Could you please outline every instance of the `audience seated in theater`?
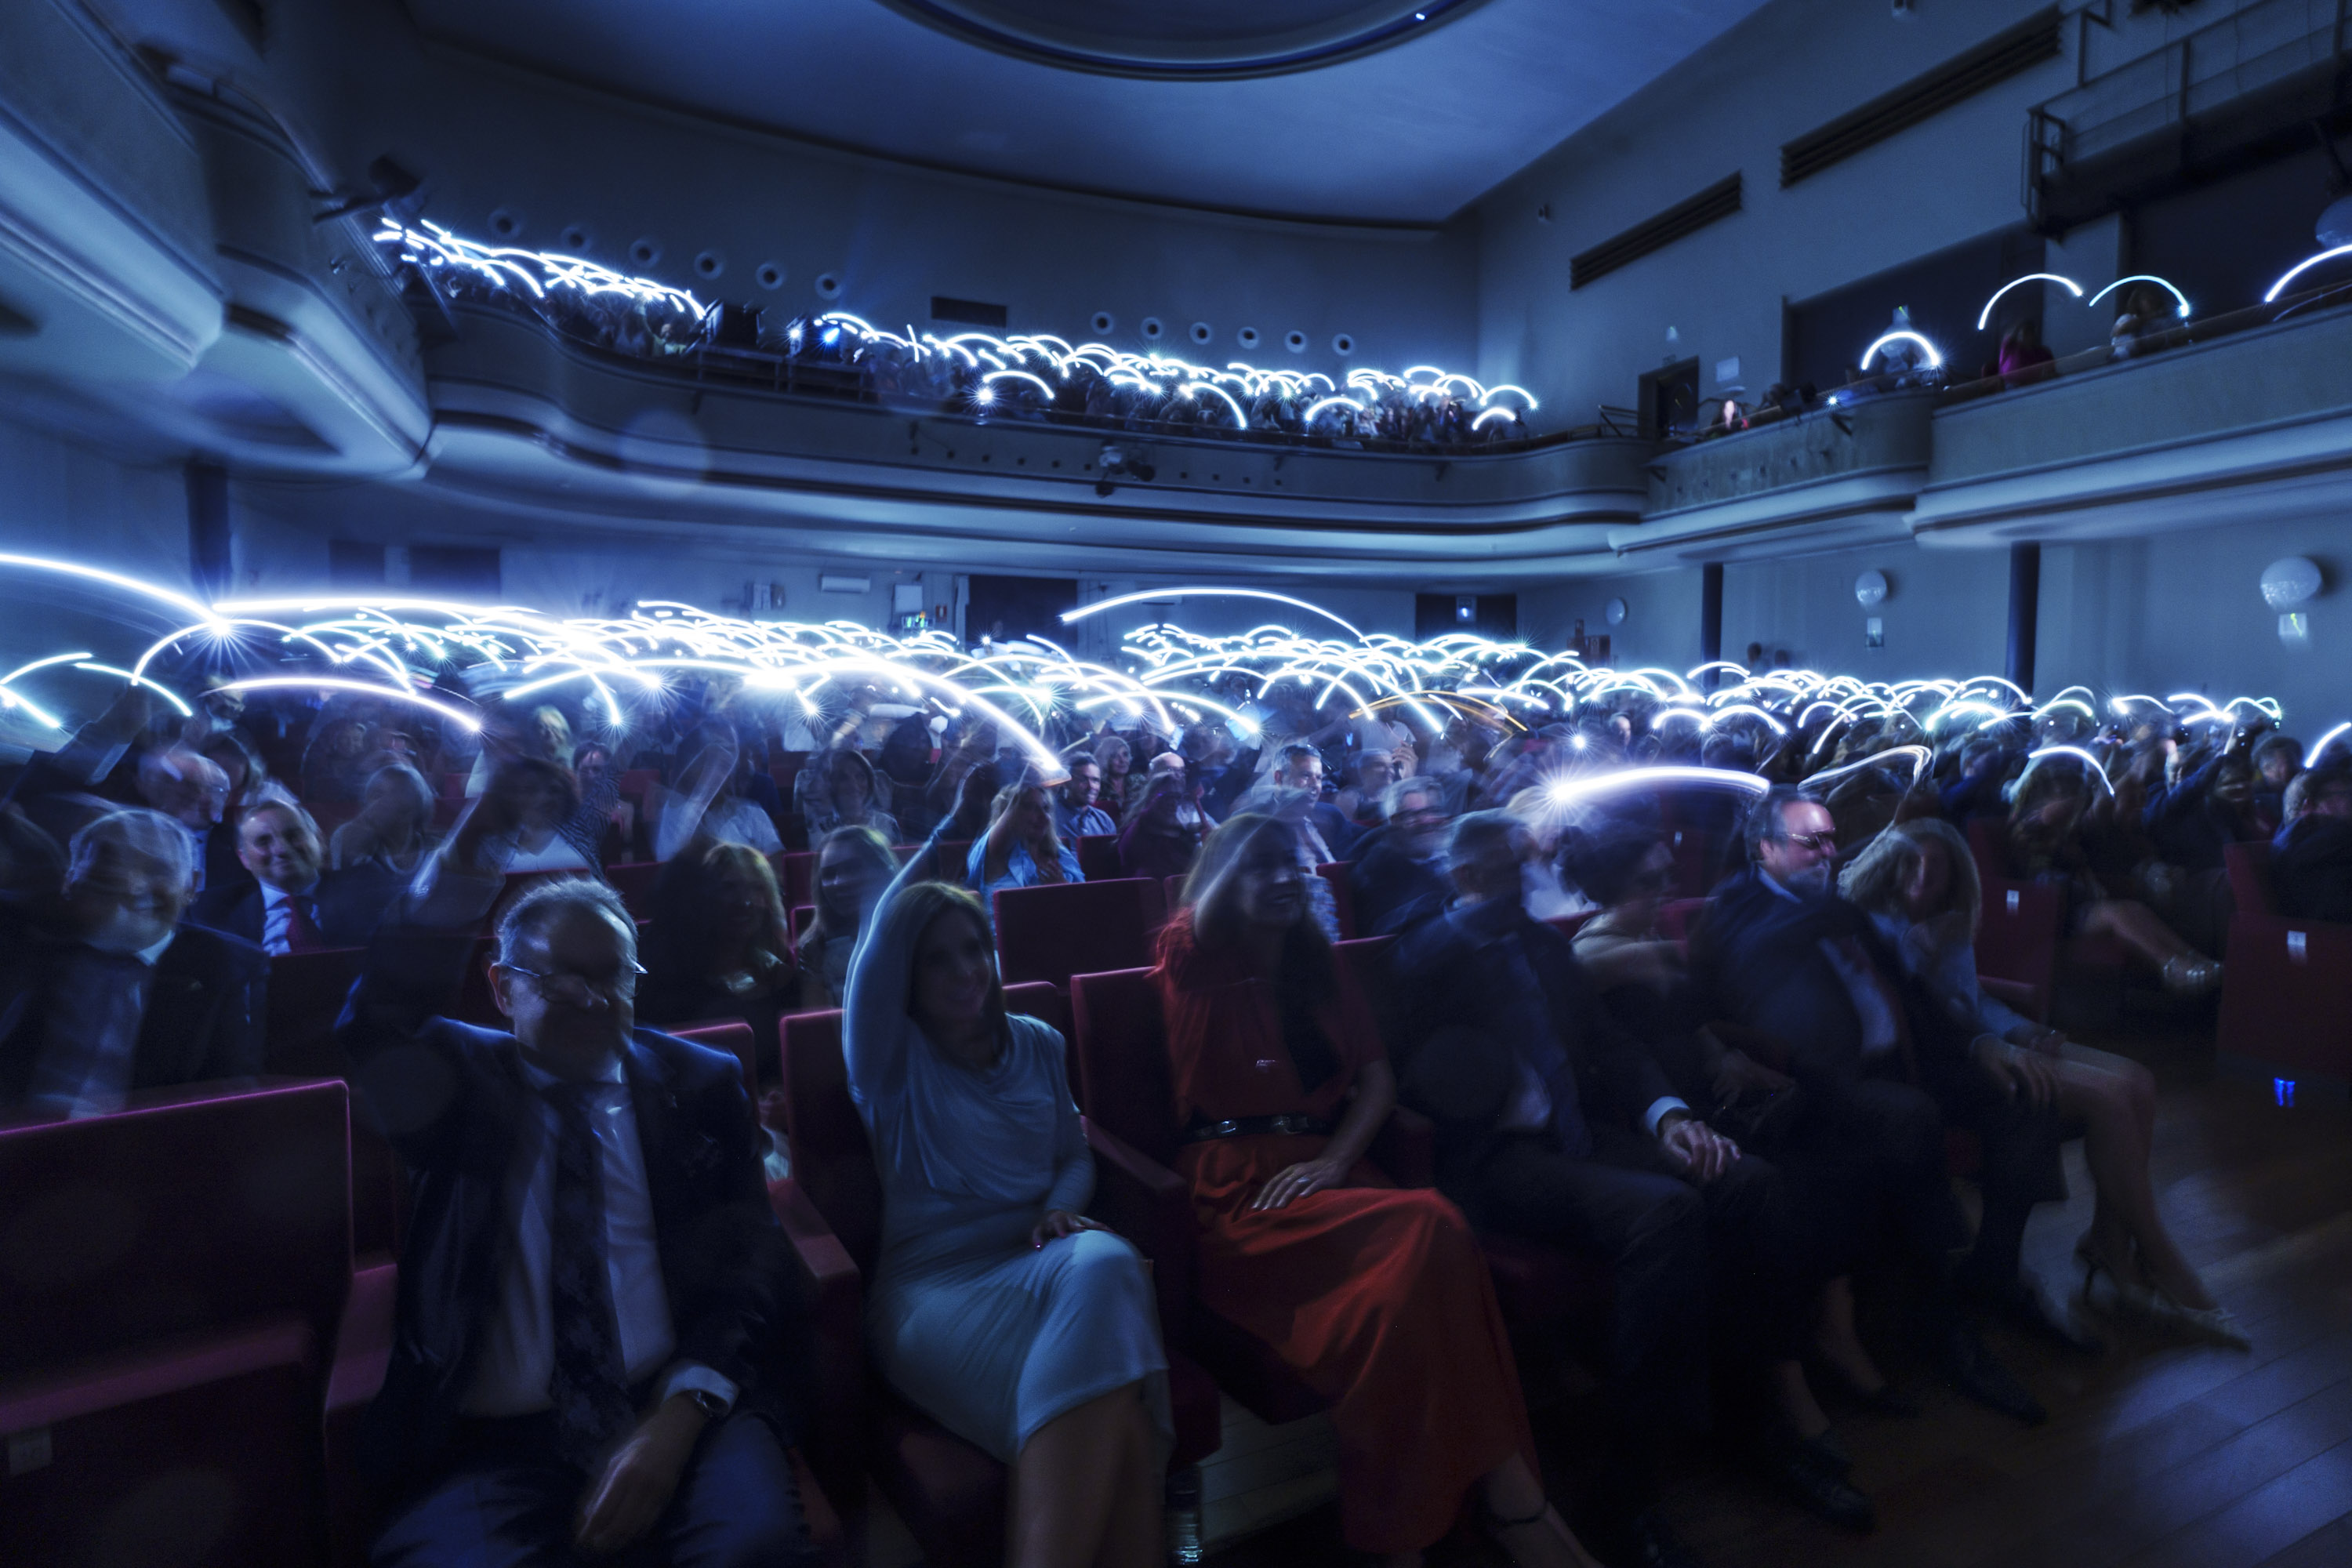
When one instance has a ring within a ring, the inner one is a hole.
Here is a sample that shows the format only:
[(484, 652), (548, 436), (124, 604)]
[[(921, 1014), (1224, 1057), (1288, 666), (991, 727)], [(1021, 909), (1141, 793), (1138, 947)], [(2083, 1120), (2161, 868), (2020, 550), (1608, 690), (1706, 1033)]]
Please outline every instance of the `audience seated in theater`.
[(301, 806), (272, 800), (249, 807), (237, 824), (240, 861), (252, 879), (244, 884), (213, 888), (196, 900), (188, 916), (193, 923), (235, 935), (274, 956), (363, 945), (402, 882), (393, 871), (368, 864), (343, 870), (322, 869), (323, 848), (315, 823)]
[[(1530, 835), (1514, 816), (1481, 811), (1454, 823), (1445, 854), (1455, 896), (1449, 910), (1404, 933), (1394, 953), (1403, 1016), (1396, 1033), (1402, 1099), (1437, 1123), (1438, 1184), (1477, 1227), (1606, 1258), (1616, 1289), (1601, 1372), (1610, 1415), (1609, 1469), (1591, 1488), (1601, 1504), (1580, 1522), (1605, 1558), (1634, 1558), (1665, 1528), (1656, 1518), (1658, 1455), (1671, 1439), (1704, 1430), (1709, 1422), (1708, 1367), (1717, 1362), (1737, 1372), (1754, 1454), (1769, 1476), (1807, 1506), (1853, 1528), (1870, 1526), (1870, 1501), (1851, 1486), (1800, 1362), (1831, 1246), (1797, 1226), (1778, 1170), (1713, 1130), (1675, 1089), (1647, 1045), (1608, 1006), (1561, 933), (1526, 912), (1521, 875)], [(1722, 1332), (1710, 1351), (1709, 1315)]]
[(782, 853), (783, 845), (766, 812), (737, 793), (739, 754), (733, 736), (724, 728), (705, 728), (701, 734), (716, 742), (704, 745), (677, 778), (676, 787), (664, 793), (656, 836), (655, 858), (667, 861), (696, 839), (713, 839), (744, 846), (762, 855)]
[(235, 826), (222, 824), (232, 789), (226, 773), (215, 763), (184, 744), (156, 742), (149, 733), (154, 706), (145, 688), (129, 687), (101, 715), (84, 725), (55, 753), (35, 754), (12, 785), (8, 795), (44, 833), (61, 844), (98, 815), (132, 800), (179, 824), (190, 841), (194, 890), (247, 878), (236, 858)]
[(2198, 994), (2214, 990), (2221, 983), (2221, 965), (2189, 945), (2143, 901), (2113, 897), (2095, 869), (2079, 832), (2090, 805), (2090, 785), (2074, 761), (2062, 757), (2032, 763), (2017, 783), (2005, 826), (2010, 875), (2054, 888), (2065, 902), (2061, 929), (2069, 937), (2107, 933), (2158, 972), (2168, 991)]
[(486, 722), (481, 732), (481, 746), (472, 763), (465, 793), (469, 799), (483, 795), (499, 765), (512, 758), (531, 757), (560, 768), (569, 768), (576, 748), (570, 722), (561, 709), (545, 703), (532, 710), (525, 720), (517, 723), (511, 714), (494, 709), (492, 721)]
[(63, 853), (20, 813), (0, 809), (12, 884), (0, 900), (0, 1104), (72, 1117), (118, 1110), (129, 1092), (257, 1074), (263, 1068), (267, 960), (257, 945), (180, 922), (190, 899), (194, 852), (183, 825), (151, 810), (133, 808), (102, 814), (75, 832)]
[(1129, 785), (1133, 766), (1133, 752), (1129, 742), (1115, 734), (1104, 734), (1095, 744), (1094, 754), (1101, 769), (1101, 780), (1097, 799), (1102, 809), (1115, 818), (1123, 819), (1129, 802)]
[(2230, 906), (2223, 855), (2229, 843), (2266, 840), (2276, 829), (2265, 826), (2254, 796), (2256, 779), (2249, 751), (2252, 737), (2241, 735), (2226, 749), (2190, 768), (2185, 752), (2175, 755), (2179, 775), (2169, 785), (2151, 792), (2142, 812), (2142, 826), (2154, 853), (2181, 876), (2168, 922), (2206, 947), (2217, 952), (2226, 940)]
[(1393, 934), (1441, 911), (1452, 894), (1442, 863), (1443, 846), (1450, 819), (1440, 788), (1431, 780), (1412, 779), (1392, 784), (1383, 801), (1385, 824), (1357, 841), (1349, 881), (1351, 906), (1358, 937)]
[(1177, 1117), (1189, 1132), (1176, 1169), (1191, 1184), (1200, 1235), (1195, 1258), (1201, 1297), (1218, 1311), (1271, 1345), (1301, 1380), (1329, 1401), (1339, 1446), (1340, 1531), (1349, 1547), (1408, 1563), (1446, 1533), (1475, 1487), (1489, 1530), (1524, 1568), (1591, 1563), (1546, 1500), (1538, 1475), (1513, 1357), (1485, 1262), (1461, 1214), (1438, 1192), (1398, 1189), (1364, 1155), (1395, 1102), (1395, 1084), (1370, 1010), (1308, 911), (1295, 832), (1274, 819), (1244, 813), (1213, 832), (1186, 885), (1184, 906), (1162, 930), (1155, 974), (1164, 1006)]
[(2181, 324), (2174, 301), (2156, 285), (2144, 283), (2128, 289), (2122, 297), (2122, 310), (2111, 330), (2111, 356), (2117, 360), (2146, 355), (2165, 345), (2149, 340)]
[(1092, 755), (1082, 752), (1067, 761), (1069, 778), (1060, 788), (1055, 807), (1056, 826), (1062, 838), (1074, 843), (1077, 838), (1116, 834), (1118, 823), (1097, 803), (1102, 782), (1102, 766)]
[(2218, 1305), (2162, 1222), (2148, 1173), (2155, 1120), (2155, 1085), (2147, 1069), (2126, 1058), (2077, 1044), (2014, 1013), (1979, 984), (1973, 941), (1980, 921), (1982, 892), (1967, 841), (1943, 821), (1923, 819), (1895, 826), (1881, 835), (1840, 873), (1841, 892), (1870, 917), (1907, 973), (1980, 1051), (1995, 1051), (2001, 1045), (2044, 1058), (2045, 1073), (2020, 1081), (2022, 1093), (2084, 1124), (2086, 1162), (2098, 1194), (2093, 1225), (2074, 1247), (2087, 1275), (2107, 1274), (2118, 1309), (2165, 1327), (2245, 1348), (2248, 1341), (2229, 1312)]
[(852, 955), (866, 927), (873, 907), (899, 868), (891, 847), (870, 828), (840, 828), (824, 839), (819, 848), (814, 884), (814, 915), (799, 945), (802, 1009), (817, 1010), (843, 1005)]
[[(646, 971), (636, 1010), (648, 1023), (667, 1026), (740, 1018), (760, 1043), (777, 1039), (779, 1019), (798, 1003), (799, 989), (789, 926), (772, 868), (763, 855), (739, 842), (705, 837), (693, 840), (664, 865), (654, 885), (644, 956)], [(774, 1051), (761, 1049), (757, 1055), (762, 1081), (774, 1077), (778, 1065)]]
[(658, 1542), (676, 1564), (805, 1564), (812, 1557), (788, 1458), (797, 1415), (761, 1371), (805, 1352), (804, 1309), (765, 1189), (761, 1144), (734, 1058), (635, 1025), (635, 929), (609, 886), (574, 878), (535, 888), (501, 918), (491, 989), (512, 1034), (438, 1017), (501, 882), (489, 817), (477, 814), (381, 926), (339, 1028), (355, 1079), (410, 1173), (413, 1201), (390, 1364), (360, 1433), (362, 1468), (398, 1500), (372, 1552), (376, 1564), (575, 1561)]
[(1076, 883), (1085, 880), (1072, 847), (1062, 842), (1055, 831), (1046, 784), (1024, 778), (1000, 790), (992, 803), (988, 830), (971, 846), (965, 868), (965, 881), (985, 900), (1000, 889), (1051, 883)]
[(844, 826), (870, 826), (893, 843), (899, 841), (899, 826), (888, 811), (884, 784), (865, 754), (845, 745), (811, 757), (794, 779), (794, 796), (813, 842)]
[(2293, 919), (2352, 923), (2352, 765), (2333, 761), (2300, 777), (2305, 810), (2282, 827), (2274, 841), (2271, 874), (2280, 912)]
[(2042, 342), (2039, 320), (2029, 316), (2010, 327), (2000, 339), (1996, 371), (2006, 388), (2013, 388), (2048, 378), (2055, 374), (2053, 353)]
[(1384, 795), (1400, 775), (1396, 773), (1392, 753), (1385, 749), (1357, 752), (1349, 783), (1338, 792), (1333, 804), (1359, 835), (1381, 826)]
[[(1993, 1040), (1981, 1050), (1909, 981), (1866, 915), (1833, 892), (1834, 821), (1815, 796), (1782, 785), (1753, 805), (1745, 830), (1750, 866), (1718, 887), (1692, 941), (1691, 967), (1707, 996), (1707, 1014), (1756, 1032), (1780, 1051), (1821, 1137), (1861, 1162), (1897, 1215), (1898, 1253), (1926, 1347), (1947, 1378), (1971, 1398), (2032, 1424), (2045, 1418), (2042, 1405), (1997, 1362), (1952, 1310), (1958, 1287), (2072, 1345), (2084, 1340), (2019, 1279), (2019, 1249), (2032, 1205), (2063, 1194), (2057, 1118), (2043, 1106), (2051, 1076), (2044, 1059)], [(1966, 1227), (1947, 1182), (1943, 1127), (1947, 1116), (1977, 1131), (1983, 1142), (1984, 1213), (1975, 1245), (1957, 1278), (1947, 1268), (1947, 1254), (1966, 1240)]]
[(1064, 1038), (1038, 1019), (1006, 1014), (983, 906), (967, 890), (923, 880), (911, 864), (883, 892), (852, 963), (843, 1035), (850, 1089), (866, 1126), (884, 1190), (883, 1235), (866, 1310), (869, 1342), (881, 1375), (903, 1396), (1013, 1469), (1004, 1561), (1012, 1568), (1150, 1568), (1161, 1556), (1160, 1486), (1172, 1436), (1166, 1367), (1149, 1276), (1132, 1246), (1084, 1215), (1095, 1184), (1093, 1162), (1066, 1076)]
[(229, 787), (221, 819), (228, 824), (239, 821), (246, 809), (268, 798), (293, 802), (294, 796), (270, 775), (267, 766), (242, 731), (234, 728), (214, 730), (189, 747), (221, 769)]
[(342, 804), (358, 800), (368, 774), (366, 762), (377, 748), (372, 743), (371, 726), (363, 720), (347, 712), (332, 717), (323, 713), (315, 722), (300, 764), (300, 794), (302, 800), (319, 804)]
[(599, 794), (607, 777), (613, 777), (614, 794), (604, 838), (600, 842), (601, 856), (607, 863), (639, 859), (640, 854), (636, 847), (637, 805), (618, 794), (617, 766), (611, 746), (602, 740), (591, 739), (575, 747), (571, 764), (583, 796)]
[(1999, 742), (1986, 739), (1969, 742), (1962, 751), (1958, 776), (1938, 792), (1938, 807), (1948, 820), (1962, 825), (1976, 816), (2004, 815), (2006, 808), (2000, 795), (2005, 779), (2006, 754)]
[(1592, 900), (1564, 879), (1559, 863), (1562, 821), (1558, 805), (1544, 789), (1528, 789), (1515, 795), (1505, 809), (1526, 829), (1528, 852), (1522, 865), (1522, 904), (1530, 917), (1542, 921), (1585, 912), (1595, 907)]
[(1318, 864), (1348, 859), (1360, 835), (1336, 805), (1323, 798), (1324, 765), (1319, 752), (1299, 742), (1282, 746), (1274, 765), (1234, 801), (1234, 811), (1282, 816), (1302, 832)]
[(2284, 823), (2284, 793), (2292, 781), (2304, 772), (2303, 746), (2299, 740), (2275, 731), (2264, 737), (2253, 749), (2252, 759), (2256, 772), (2254, 796), (2257, 815), (2269, 835), (2274, 835)]
[(467, 820), (483, 819), (491, 826), (484, 848), (509, 873), (545, 870), (582, 871), (601, 877), (600, 843), (616, 784), (609, 775), (602, 781), (597, 795), (584, 799), (570, 769), (536, 757), (513, 757), (494, 772), (485, 792), (469, 809)]
[(1128, 877), (1159, 879), (1183, 875), (1190, 869), (1202, 837), (1202, 814), (1188, 791), (1181, 767), (1160, 770), (1155, 766), (1139, 787), (1130, 790), (1131, 804), (1117, 844), (1121, 869)]

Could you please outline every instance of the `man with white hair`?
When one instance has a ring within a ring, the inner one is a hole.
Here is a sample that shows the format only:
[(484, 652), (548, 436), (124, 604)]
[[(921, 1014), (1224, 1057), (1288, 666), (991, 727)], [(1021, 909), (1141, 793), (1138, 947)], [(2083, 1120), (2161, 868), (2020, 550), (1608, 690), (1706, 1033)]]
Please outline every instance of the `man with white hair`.
[(1382, 799), (1385, 825), (1358, 841), (1349, 886), (1358, 936), (1392, 935), (1443, 910), (1451, 892), (1440, 858), (1451, 816), (1446, 808), (1443, 788), (1434, 781), (1414, 778), (1391, 784)]
[(0, 1102), (69, 1116), (118, 1110), (130, 1091), (254, 1075), (263, 1070), (266, 959), (257, 948), (233, 937), (179, 923), (189, 900), (193, 855), (183, 826), (153, 811), (132, 808), (106, 813), (73, 834), (62, 881), (45, 898), (0, 908)]

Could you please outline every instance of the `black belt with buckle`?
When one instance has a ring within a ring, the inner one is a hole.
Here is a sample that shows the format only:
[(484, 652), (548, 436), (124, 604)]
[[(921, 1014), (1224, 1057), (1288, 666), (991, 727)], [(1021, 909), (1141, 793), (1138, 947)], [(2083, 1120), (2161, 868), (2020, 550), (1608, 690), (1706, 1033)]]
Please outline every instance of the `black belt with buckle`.
[(1318, 1118), (1301, 1115), (1283, 1114), (1234, 1119), (1197, 1124), (1185, 1132), (1186, 1143), (1266, 1134), (1329, 1136), (1337, 1130), (1335, 1124)]

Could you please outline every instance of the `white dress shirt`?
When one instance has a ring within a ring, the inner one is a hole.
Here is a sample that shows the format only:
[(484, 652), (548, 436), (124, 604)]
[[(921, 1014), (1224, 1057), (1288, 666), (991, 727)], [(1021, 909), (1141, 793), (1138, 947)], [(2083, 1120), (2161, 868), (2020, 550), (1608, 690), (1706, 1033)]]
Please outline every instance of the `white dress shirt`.
[[(549, 1387), (553, 1373), (551, 1215), (554, 1198), (557, 1112), (538, 1091), (530, 1104), (536, 1112), (521, 1130), (508, 1179), (507, 1200), (510, 1240), (501, 1268), (497, 1301), (488, 1322), (474, 1380), (459, 1409), (467, 1416), (505, 1418), (551, 1409)], [(671, 1361), (676, 1342), (661, 1268), (648, 1184), (632, 1102), (621, 1064), (615, 1058), (604, 1079), (590, 1089), (590, 1116), (601, 1165), (609, 1285), (625, 1381), (632, 1385), (668, 1366), (653, 1403), (688, 1389), (708, 1392), (730, 1407), (739, 1392), (734, 1383), (701, 1363)], [(541, 1092), (560, 1080), (525, 1060), (522, 1070), (532, 1089)]]

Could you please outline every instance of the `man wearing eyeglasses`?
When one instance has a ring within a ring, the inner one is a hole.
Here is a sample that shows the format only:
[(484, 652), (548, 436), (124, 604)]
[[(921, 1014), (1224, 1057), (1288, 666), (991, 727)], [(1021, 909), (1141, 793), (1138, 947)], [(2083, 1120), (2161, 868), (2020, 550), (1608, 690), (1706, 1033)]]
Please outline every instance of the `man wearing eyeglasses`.
[(510, 1034), (434, 1016), (453, 992), (472, 933), (502, 885), (483, 848), (504, 826), (490, 797), (379, 929), (339, 1031), (355, 1066), (354, 1082), (409, 1167), (414, 1200), (392, 1360), (362, 1435), (362, 1460), (402, 1497), (371, 1555), (376, 1564), (564, 1561), (658, 1542), (675, 1564), (797, 1564), (810, 1555), (785, 1447), (792, 1435), (785, 1406), (754, 1365), (800, 1341), (803, 1313), (765, 1191), (756, 1128), (734, 1058), (635, 1025), (635, 928), (608, 885), (581, 879), (535, 888), (501, 918), (490, 984)]
[[(2032, 1425), (2047, 1417), (2042, 1405), (2000, 1365), (1951, 1309), (1956, 1287), (2004, 1306), (2052, 1336), (2081, 1346), (2074, 1332), (2018, 1280), (2024, 1219), (2033, 1203), (2053, 1195), (2061, 1132), (2045, 1094), (2010, 1076), (2007, 1052), (1990, 1058), (1910, 982), (1865, 915), (1834, 891), (1835, 822), (1818, 795), (1785, 787), (1773, 789), (1752, 806), (1744, 830), (1750, 866), (1718, 888), (1691, 943), (1692, 969), (1711, 992), (1714, 1014), (1764, 1035), (1786, 1054), (1785, 1070), (1798, 1081), (1804, 1118), (1790, 1137), (1853, 1162), (1857, 1189), (1880, 1194), (1896, 1219), (1929, 1347), (1950, 1382), (1979, 1402)], [(1975, 1247), (1961, 1271), (1948, 1279), (1946, 1257), (1968, 1237), (1947, 1178), (1943, 1129), (1948, 1121), (1979, 1134), (1985, 1207)]]

